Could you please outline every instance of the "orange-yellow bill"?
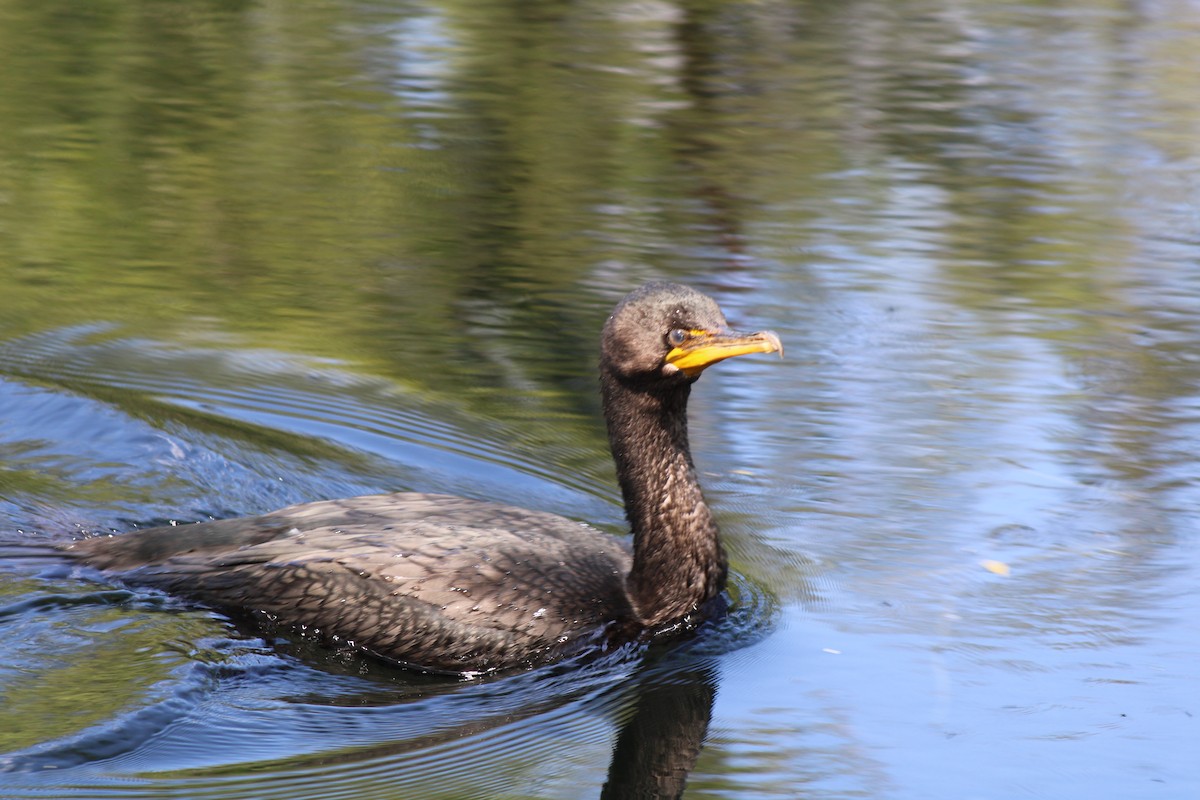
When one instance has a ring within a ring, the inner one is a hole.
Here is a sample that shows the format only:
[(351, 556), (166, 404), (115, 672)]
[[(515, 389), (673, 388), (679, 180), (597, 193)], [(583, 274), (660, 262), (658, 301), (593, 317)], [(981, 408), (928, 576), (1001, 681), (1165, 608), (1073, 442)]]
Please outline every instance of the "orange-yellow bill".
[(783, 347), (777, 335), (770, 331), (747, 333), (728, 331), (699, 331), (689, 331), (689, 338), (666, 354), (666, 361), (679, 369), (689, 377), (697, 377), (706, 367), (725, 359), (746, 354), (779, 352), (782, 357)]

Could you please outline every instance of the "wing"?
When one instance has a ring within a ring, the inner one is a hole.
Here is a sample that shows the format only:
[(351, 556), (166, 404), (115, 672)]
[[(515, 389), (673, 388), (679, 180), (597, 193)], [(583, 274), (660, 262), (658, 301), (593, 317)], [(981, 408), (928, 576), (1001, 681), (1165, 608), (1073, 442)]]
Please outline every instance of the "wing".
[(631, 559), (620, 541), (563, 518), (492, 504), (426, 495), (391, 495), (298, 506), (260, 517), (142, 531), (105, 540), (107, 548), (84, 542), (88, 564), (119, 573), (128, 582), (150, 585), (236, 613), (244, 612), (419, 668), (455, 672), (478, 671), (550, 661), (583, 644), (603, 626), (633, 618), (624, 585)]

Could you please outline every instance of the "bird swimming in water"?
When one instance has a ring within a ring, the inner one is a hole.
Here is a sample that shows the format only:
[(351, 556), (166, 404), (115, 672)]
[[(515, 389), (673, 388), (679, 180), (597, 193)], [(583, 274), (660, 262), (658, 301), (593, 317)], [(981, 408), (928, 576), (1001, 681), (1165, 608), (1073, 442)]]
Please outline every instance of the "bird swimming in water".
[(431, 672), (475, 674), (544, 664), (604, 645), (695, 626), (722, 604), (728, 565), (714, 519), (703, 497), (688, 445), (686, 408), (691, 386), (705, 368), (730, 356), (783, 351), (774, 332), (733, 333), (715, 301), (694, 289), (671, 283), (650, 283), (625, 296), (603, 327), (600, 362), (603, 409), (633, 545), (561, 516), (493, 503), (435, 494), (399, 493), (298, 504), (259, 516), (153, 528), (72, 542), (64, 552), (129, 584), (156, 587), (272, 628), (297, 629), (333, 645), (356, 649), (405, 666)]

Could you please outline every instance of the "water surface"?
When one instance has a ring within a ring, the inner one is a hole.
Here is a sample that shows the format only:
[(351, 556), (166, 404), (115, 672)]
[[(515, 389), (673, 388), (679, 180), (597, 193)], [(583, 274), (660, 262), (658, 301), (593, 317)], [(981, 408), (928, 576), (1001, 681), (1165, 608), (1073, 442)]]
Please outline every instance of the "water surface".
[(505, 3), (0, 3), (0, 546), (267, 511), (292, 502), (401, 489), (448, 492), (554, 511), (618, 533), (624, 525), (599, 413), (595, 374), (598, 329), (615, 301), (645, 279), (677, 279), (713, 293), (734, 323), (777, 330), (789, 357), (742, 359), (707, 372), (692, 398), (692, 444), (737, 573), (735, 617), (676, 647), (480, 682), (438, 681), (239, 631), (214, 612), (30, 559), (6, 558), (0, 572), (0, 784), (4, 797), (515, 797), (637, 796), (641, 756), (699, 751), (685, 797), (1185, 798), (1200, 795), (1200, 668), (1197, 445), (1200, 429), (1200, 10), (1184, 4), (901, 2)]

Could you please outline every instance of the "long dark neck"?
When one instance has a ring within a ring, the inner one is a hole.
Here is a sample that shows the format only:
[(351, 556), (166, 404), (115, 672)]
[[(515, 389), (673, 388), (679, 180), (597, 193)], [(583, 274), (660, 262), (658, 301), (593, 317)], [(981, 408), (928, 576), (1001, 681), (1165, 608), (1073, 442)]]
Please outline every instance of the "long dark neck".
[(727, 571), (726, 557), (719, 540), (717, 526), (704, 500), (688, 446), (686, 410), (690, 386), (683, 385), (657, 391), (626, 385), (607, 373), (602, 378), (602, 392), (609, 437), (628, 518), (634, 538), (633, 566), (626, 585), (643, 624), (657, 626), (681, 618), (699, 608), (723, 590)]

